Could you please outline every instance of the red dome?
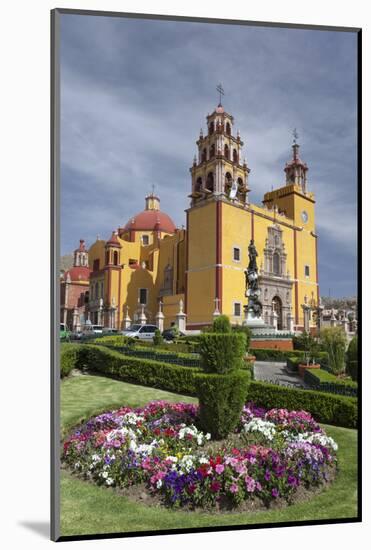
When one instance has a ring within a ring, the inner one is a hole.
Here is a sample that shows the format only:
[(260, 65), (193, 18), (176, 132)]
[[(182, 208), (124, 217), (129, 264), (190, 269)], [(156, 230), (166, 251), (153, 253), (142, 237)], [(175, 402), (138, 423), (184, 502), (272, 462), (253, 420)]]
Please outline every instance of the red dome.
[(75, 266), (70, 269), (64, 273), (64, 279), (66, 280), (69, 273), (70, 278), (72, 282), (78, 282), (83, 281), (88, 282), (89, 280), (89, 276), (91, 271), (89, 267), (83, 266)]
[(168, 233), (174, 233), (176, 228), (175, 225), (169, 216), (165, 213), (158, 210), (144, 210), (129, 220), (122, 231), (134, 230), (139, 231), (160, 231)]

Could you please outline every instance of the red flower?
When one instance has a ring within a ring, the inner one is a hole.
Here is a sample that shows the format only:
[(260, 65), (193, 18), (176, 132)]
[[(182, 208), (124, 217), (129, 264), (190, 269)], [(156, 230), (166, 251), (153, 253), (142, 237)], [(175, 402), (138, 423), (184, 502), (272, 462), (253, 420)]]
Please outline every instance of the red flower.
[(221, 483), (217, 481), (213, 481), (210, 486), (211, 491), (214, 492), (218, 492), (221, 488)]

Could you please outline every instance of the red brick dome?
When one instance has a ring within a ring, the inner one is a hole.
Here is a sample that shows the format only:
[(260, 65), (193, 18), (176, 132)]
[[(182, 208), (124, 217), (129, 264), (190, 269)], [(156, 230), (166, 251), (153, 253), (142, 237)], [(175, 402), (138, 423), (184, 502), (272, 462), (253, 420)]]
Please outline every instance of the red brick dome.
[(69, 274), (71, 281), (72, 282), (85, 282), (89, 281), (89, 276), (91, 271), (89, 267), (85, 266), (75, 266), (70, 269), (64, 273), (64, 279), (66, 280)]
[(128, 221), (123, 230), (124, 231), (128, 231), (132, 230), (139, 231), (159, 231), (169, 233), (174, 233), (176, 228), (174, 223), (170, 217), (165, 213), (158, 210), (144, 210), (136, 215)]

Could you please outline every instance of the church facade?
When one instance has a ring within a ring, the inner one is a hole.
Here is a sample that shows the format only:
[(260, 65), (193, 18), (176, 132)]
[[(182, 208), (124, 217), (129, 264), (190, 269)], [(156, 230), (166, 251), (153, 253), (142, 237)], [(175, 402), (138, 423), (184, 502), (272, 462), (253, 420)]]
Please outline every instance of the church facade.
[(299, 157), (299, 146), (294, 139), (291, 160), (284, 166), (285, 180), (282, 186), (264, 194), (262, 205), (250, 204), (249, 168), (242, 154), (243, 143), (239, 134), (234, 132), (234, 119), (220, 103), (208, 118), (205, 135), (202, 130), (197, 141), (197, 154), (190, 169), (190, 202), (186, 212), (186, 228), (177, 228), (169, 216), (160, 210), (160, 198), (151, 192), (145, 199), (145, 209), (112, 232), (108, 241), (98, 239), (89, 249), (89, 316), (92, 323), (120, 329), (129, 321), (136, 322), (144, 311), (147, 322), (154, 323), (160, 307), (164, 315), (166, 328), (173, 325), (182, 300), (188, 329), (198, 329), (210, 324), (215, 313), (227, 314), (233, 324), (242, 324), (244, 316), (243, 307), (246, 303), (244, 271), (248, 263), (248, 248), (250, 241), (254, 241), (258, 253), (259, 279), (264, 321), (282, 330), (303, 330), (305, 312), (319, 305), (317, 253), (317, 235), (315, 231), (315, 202), (313, 193), (308, 191), (307, 166)]

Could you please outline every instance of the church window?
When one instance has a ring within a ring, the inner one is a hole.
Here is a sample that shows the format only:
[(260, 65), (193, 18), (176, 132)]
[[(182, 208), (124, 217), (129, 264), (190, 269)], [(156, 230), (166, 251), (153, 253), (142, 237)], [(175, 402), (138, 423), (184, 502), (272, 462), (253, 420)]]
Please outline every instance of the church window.
[(227, 122), (226, 125), (226, 134), (229, 135), (231, 134), (231, 127), (229, 122)]
[(213, 191), (214, 189), (214, 177), (212, 172), (210, 172), (207, 177), (206, 186), (206, 187), (209, 191)]
[(279, 275), (280, 273), (280, 257), (278, 253), (276, 251), (273, 255), (273, 272), (275, 275)]
[(240, 260), (240, 248), (238, 247), (234, 247), (233, 250), (233, 260), (237, 262), (241, 261)]
[(139, 303), (142, 305), (147, 305), (148, 301), (148, 289), (144, 288), (140, 288), (139, 291)]
[(232, 177), (230, 173), (228, 171), (225, 175), (225, 192), (228, 196), (229, 194), (231, 189), (232, 183)]
[(202, 162), (206, 162), (207, 158), (207, 151), (205, 147), (202, 152)]
[(236, 149), (233, 149), (233, 162), (237, 163), (238, 161), (238, 154)]
[(237, 302), (234, 302), (234, 316), (236, 317), (240, 317), (241, 315), (241, 303)]
[(113, 258), (113, 263), (116, 267), (117, 266), (119, 262), (118, 259), (119, 258), (118, 253), (117, 251), (114, 251)]
[(94, 272), (99, 271), (99, 263), (100, 265), (99, 259), (95, 259), (93, 262), (93, 270)]
[(209, 126), (209, 135), (212, 135), (214, 132), (214, 122), (211, 122)]
[(148, 245), (149, 243), (149, 236), (147, 235), (143, 235), (142, 238), (142, 244), (144, 245)]
[(227, 144), (225, 144), (224, 149), (224, 157), (229, 160), (229, 148)]
[(109, 264), (110, 262), (110, 253), (107, 249), (106, 254), (106, 264)]
[(305, 277), (309, 277), (310, 275), (310, 269), (309, 265), (305, 265), (304, 268), (305, 273)]
[(215, 144), (212, 144), (210, 150), (210, 159), (215, 157)]
[(196, 192), (200, 192), (202, 189), (202, 179), (200, 176), (199, 179), (198, 177), (196, 181), (195, 190)]

